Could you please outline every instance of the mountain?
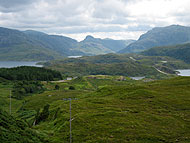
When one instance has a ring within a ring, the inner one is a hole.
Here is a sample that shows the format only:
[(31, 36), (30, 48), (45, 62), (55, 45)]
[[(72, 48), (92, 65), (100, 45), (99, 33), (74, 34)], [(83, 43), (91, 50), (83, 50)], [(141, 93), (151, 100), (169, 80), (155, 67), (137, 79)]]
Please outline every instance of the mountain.
[(32, 30), (22, 31), (11, 29), (0, 27), (0, 61), (43, 61), (56, 59), (60, 59), (68, 56), (89, 55), (94, 55), (110, 53), (114, 53), (125, 47), (129, 43), (133, 42), (133, 40), (127, 40), (129, 41), (121, 40), (103, 39), (95, 38), (91, 36), (87, 36), (83, 41), (79, 42), (71, 38), (63, 36), (53, 35), (48, 35), (48, 34)]
[(129, 44), (135, 41), (133, 40), (120, 40), (106, 39), (94, 38), (93, 36), (89, 35), (83, 40), (84, 41), (79, 42), (78, 46), (78, 50), (83, 51), (81, 52), (88, 53), (90, 55), (95, 55), (102, 54), (113, 53), (117, 52), (122, 49), (123, 49)]
[(135, 42), (129, 45), (124, 49), (119, 51), (118, 53), (131, 53), (140, 52), (153, 47), (164, 46), (174, 45), (178, 44), (182, 44), (190, 42), (190, 27), (188, 27), (177, 25), (170, 25), (172, 26), (162, 27), (158, 27), (154, 28), (146, 33), (140, 36), (140, 38)]
[(190, 63), (190, 56), (189, 58), (190, 52), (190, 43), (186, 43), (188, 44), (184, 44), (173, 46), (157, 47), (155, 47), (150, 49), (143, 52), (142, 53), (143, 55), (150, 56), (167, 56), (182, 60), (187, 63)]
[(37, 41), (28, 36), (24, 33), (20, 31), (16, 30), (9, 29), (0, 27), (0, 60), (27, 60), (25, 61), (32, 60), (38, 60), (36, 61), (43, 60), (51, 60), (55, 58), (55, 57), (58, 58), (62, 55), (59, 54), (54, 51), (47, 48)]
[(81, 52), (76, 49), (78, 42), (76, 40), (63, 36), (53, 35), (49, 35), (41, 32), (29, 30), (23, 32), (25, 33), (25, 34), (39, 42), (42, 45), (47, 48), (57, 52), (63, 56), (78, 55), (85, 55), (85, 53)]
[(103, 45), (112, 50), (115, 52), (117, 52), (123, 49), (130, 44), (136, 41), (137, 40), (129, 40), (131, 39), (127, 40), (115, 40), (107, 38), (105, 39), (103, 39)]
[(128, 45), (136, 41), (134, 40), (115, 40), (107, 38), (105, 39), (95, 38), (89, 35), (81, 42), (85, 43), (92, 42), (92, 43), (96, 43), (100, 44), (108, 49), (109, 49), (115, 52), (120, 51), (122, 49), (123, 49)]

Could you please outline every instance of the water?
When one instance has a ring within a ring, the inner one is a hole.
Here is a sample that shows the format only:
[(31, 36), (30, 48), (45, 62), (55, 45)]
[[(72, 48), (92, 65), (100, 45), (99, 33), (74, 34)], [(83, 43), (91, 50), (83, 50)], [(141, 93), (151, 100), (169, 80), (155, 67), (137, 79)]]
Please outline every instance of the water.
[(68, 58), (79, 58), (83, 56), (81, 56), (68, 56)]
[(190, 76), (190, 69), (186, 69), (184, 70), (176, 70), (180, 73), (177, 75), (184, 76)]
[(131, 79), (136, 80), (140, 80), (146, 77), (130, 77)]
[(41, 65), (35, 65), (39, 62), (32, 62), (18, 61), (0, 61), (0, 68), (9, 68), (21, 66), (31, 66), (40, 67), (44, 67)]

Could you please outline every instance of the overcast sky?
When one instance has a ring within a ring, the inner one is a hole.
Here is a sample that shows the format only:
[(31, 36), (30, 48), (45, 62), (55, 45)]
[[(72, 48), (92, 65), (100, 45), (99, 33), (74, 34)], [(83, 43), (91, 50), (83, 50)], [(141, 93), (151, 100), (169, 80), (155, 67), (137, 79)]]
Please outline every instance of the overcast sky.
[(190, 0), (0, 0), (0, 26), (22, 30), (31, 29), (40, 31), (51, 34), (59, 34), (74, 38), (78, 40), (84, 39), (86, 35), (91, 35), (95, 37), (105, 38), (122, 39), (138, 39), (141, 34), (154, 27), (159, 26), (159, 27), (166, 26), (173, 24), (178, 24), (188, 26), (190, 25)]

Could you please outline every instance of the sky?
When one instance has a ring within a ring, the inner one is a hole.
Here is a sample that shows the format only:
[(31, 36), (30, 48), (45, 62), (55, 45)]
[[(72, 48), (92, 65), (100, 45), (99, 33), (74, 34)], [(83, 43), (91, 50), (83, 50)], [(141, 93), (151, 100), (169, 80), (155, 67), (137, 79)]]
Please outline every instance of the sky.
[(0, 0), (0, 26), (10, 28), (21, 30), (35, 30), (43, 32), (50, 34), (54, 34), (67, 36), (75, 39), (79, 41), (83, 40), (87, 35), (91, 35), (98, 38), (126, 39), (138, 39), (140, 35), (151, 29), (155, 27), (161, 27), (176, 24), (187, 26), (190, 26), (190, 0)]

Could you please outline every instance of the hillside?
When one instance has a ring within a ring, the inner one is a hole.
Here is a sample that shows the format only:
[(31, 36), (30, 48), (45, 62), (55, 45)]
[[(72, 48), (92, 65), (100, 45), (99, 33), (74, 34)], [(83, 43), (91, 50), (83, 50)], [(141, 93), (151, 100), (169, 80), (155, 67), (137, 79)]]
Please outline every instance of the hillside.
[[(125, 84), (121, 85), (115, 82), (115, 85), (104, 87), (93, 93), (85, 94), (87, 95), (74, 96), (79, 100), (72, 100), (72, 138), (73, 142), (121, 142), (125, 143), (130, 142), (138, 143), (173, 142), (177, 141), (186, 143), (190, 141), (190, 135), (189, 114), (190, 116), (189, 107), (189, 85), (189, 78), (179, 78), (175, 79), (147, 84)], [(49, 140), (53, 143), (58, 143), (64, 140), (69, 141), (69, 101), (56, 101), (51, 104), (51, 109), (54, 114), (59, 107), (57, 119), (53, 120), (54, 115), (49, 116), (49, 120), (36, 127), (36, 129), (46, 131), (54, 130), (53, 136), (49, 131)], [(105, 81), (100, 79), (99, 83)], [(88, 81), (92, 84), (93, 80)], [(182, 89), (185, 92), (181, 92)]]
[(138, 76), (153, 75), (158, 74), (158, 73), (153, 67), (144, 65), (134, 61), (129, 58), (130, 57), (121, 56), (113, 54), (106, 54), (108, 55), (103, 55), (95, 56), (85, 57), (74, 59), (68, 59), (57, 61), (51, 61), (44, 64), (47, 68), (55, 69), (61, 72), (65, 75), (79, 76), (90, 75), (117, 75), (134, 76)]
[(190, 44), (188, 43), (189, 44), (185, 44), (173, 46), (157, 47), (152, 48), (141, 53), (144, 55), (149, 56), (167, 56), (182, 60), (187, 63), (190, 63), (190, 56), (189, 58), (190, 52)]
[[(32, 126), (32, 130), (38, 133), (41, 137), (45, 136), (50, 143), (56, 143), (69, 142), (70, 133), (69, 124), (69, 119), (70, 115), (68, 98), (72, 98), (71, 107), (72, 105), (72, 142), (122, 142), (126, 143), (130, 142), (137, 143), (141, 142), (144, 143), (167, 142), (169, 143), (174, 142), (186, 143), (190, 142), (190, 131), (189, 118), (190, 114), (189, 109), (190, 91), (189, 89), (190, 81), (189, 77), (179, 77), (166, 80), (150, 82), (146, 83), (142, 81), (135, 81), (128, 78), (124, 81), (119, 81), (120, 76), (94, 76), (95, 78), (89, 78), (93, 76), (86, 76), (68, 82), (58, 83), (43, 83), (47, 90), (43, 93), (26, 96), (24, 99), (18, 100), (13, 99), (12, 103), (13, 115), (26, 120), (28, 124), (32, 124), (37, 115), (39, 115), (39, 108), (41, 113), (48, 103), (49, 107), (49, 114), (46, 120), (42, 121), (36, 125)], [(8, 96), (10, 87), (3, 82), (0, 86), (1, 91), (0, 96), (2, 104), (0, 106), (7, 110), (9, 109), (9, 100)], [(10, 132), (13, 137), (23, 135), (22, 132), (14, 135), (10, 129), (6, 132)], [(55, 85), (59, 85), (59, 89), (55, 91)], [(22, 142), (23, 137), (18, 139), (18, 142)], [(8, 140), (11, 141), (10, 135), (8, 138), (3, 138)], [(5, 120), (9, 120), (9, 116), (3, 119)], [(14, 126), (15, 124), (11, 122), (10, 126)], [(18, 131), (18, 128), (10, 128)], [(33, 133), (33, 139), (36, 137)], [(70, 89), (71, 85), (74, 89)]]
[(44, 140), (44, 139), (43, 135), (38, 133), (34, 130), (30, 129), (26, 123), (21, 120), (16, 119), (0, 109), (0, 142), (3, 143), (47, 143), (47, 140)]
[(8, 61), (13, 60), (11, 61), (20, 60), (31, 61), (35, 60), (38, 61), (43, 60), (41, 61), (47, 60), (51, 60), (56, 58), (54, 57), (59, 58), (60, 56), (60, 54), (56, 53), (56, 52), (46, 48), (43, 46), (38, 42), (30, 38), (22, 32), (21, 31), (4, 28), (0, 28), (0, 51), (1, 49), (0, 56), (0, 60), (3, 61)]
[[(73, 59), (75, 58), (72, 58), (61, 60), (47, 62), (43, 65), (48, 68), (55, 69), (61, 72), (65, 75), (74, 76), (95, 75), (100, 75), (98, 74), (107, 75), (114, 75), (135, 76), (148, 76), (146, 77), (156, 76), (158, 79), (162, 74), (157, 70), (157, 66), (160, 71), (162, 67), (166, 68), (169, 74), (175, 74), (175, 69), (179, 69), (189, 68), (190, 66), (182, 61), (167, 57), (157, 57), (159, 56), (152, 57), (134, 54), (126, 54), (122, 55), (114, 54), (105, 54), (107, 55), (89, 56), (84, 57)], [(163, 63), (163, 61), (167, 61), (167, 63)]]
[(179, 44), (182, 44), (190, 42), (190, 27), (188, 27), (177, 25), (170, 25), (172, 26), (162, 27), (158, 27), (154, 28), (146, 33), (140, 36), (140, 38), (135, 42), (129, 45), (124, 49), (119, 51), (119, 53), (131, 53), (140, 52), (149, 49), (153, 47), (163, 46), (167, 46)]
[(76, 49), (78, 42), (75, 40), (68, 37), (55, 35), (49, 35), (41, 32), (29, 30), (23, 32), (31, 38), (34, 39), (40, 43), (45, 47), (62, 55), (63, 56), (68, 56), (73, 55), (71, 56), (80, 55), (85, 55), (85, 53), (81, 52), (80, 51)]

